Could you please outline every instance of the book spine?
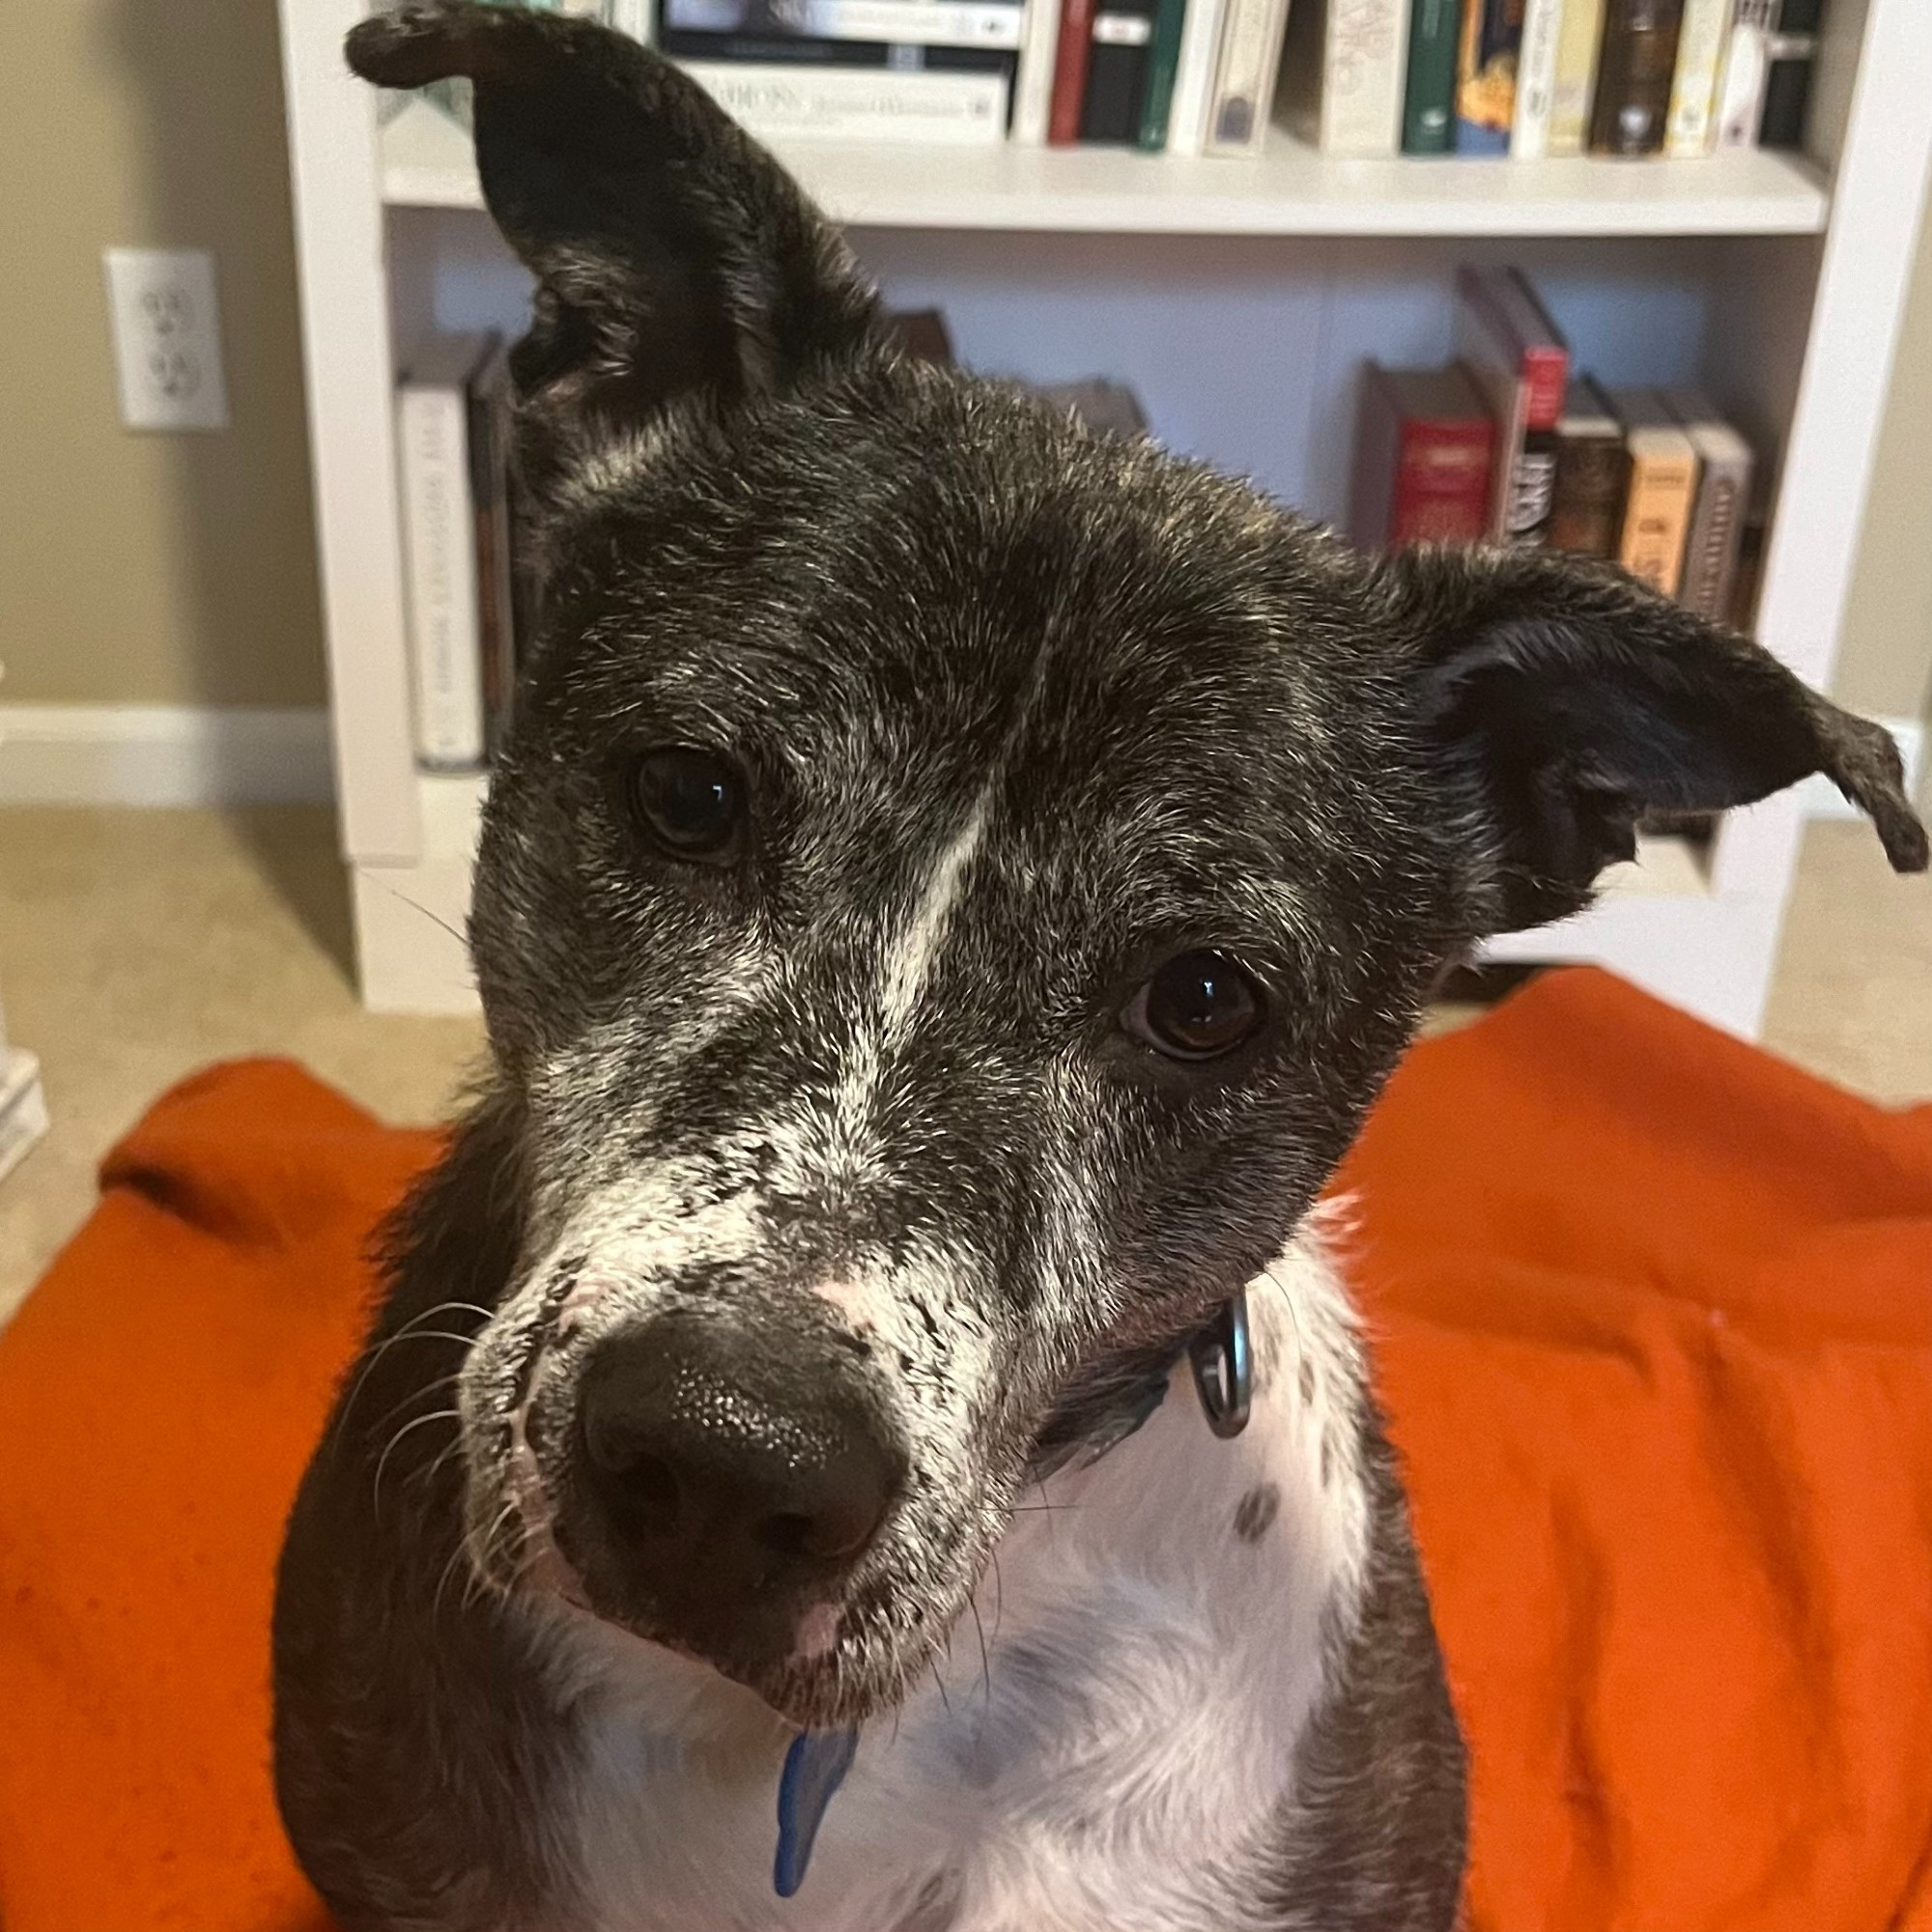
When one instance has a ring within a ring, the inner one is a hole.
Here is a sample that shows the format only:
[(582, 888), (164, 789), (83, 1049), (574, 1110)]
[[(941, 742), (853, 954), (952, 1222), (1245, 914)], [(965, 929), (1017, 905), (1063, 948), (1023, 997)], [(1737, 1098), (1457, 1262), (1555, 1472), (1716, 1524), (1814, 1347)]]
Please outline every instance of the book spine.
[(1556, 471), (1547, 542), (1549, 548), (1573, 554), (1605, 558), (1614, 557), (1619, 550), (1627, 460), (1621, 438), (1601, 436), (1566, 437), (1559, 431)]
[(1550, 156), (1575, 156), (1583, 153), (1587, 137), (1604, 19), (1604, 0), (1563, 0), (1558, 41), (1556, 71), (1552, 89), (1548, 148)]
[(1055, 145), (1071, 145), (1079, 142), (1082, 105), (1085, 98), (1095, 7), (1094, 0), (1063, 0), (1049, 115), (1048, 141)]
[(1725, 622), (1734, 593), (1739, 553), (1747, 504), (1750, 466), (1747, 460), (1713, 461), (1707, 457), (1702, 466), (1687, 540), (1681, 601), (1694, 613), (1717, 622)]
[(1168, 153), (1198, 156), (1205, 149), (1221, 32), (1226, 11), (1225, 0), (1187, 0), (1169, 127)]
[(1409, 0), (1328, 0), (1321, 93), (1320, 146), (1324, 153), (1368, 157), (1393, 156), (1400, 148)]
[(1145, 102), (1136, 143), (1144, 152), (1165, 152), (1171, 124), (1173, 100), (1178, 75), (1187, 0), (1158, 0), (1154, 16)]
[(1600, 62), (1589, 146), (1594, 153), (1629, 156), (1656, 155), (1662, 151), (1676, 60), (1682, 0), (1610, 0)]
[(397, 394), (397, 426), (416, 756), (427, 767), (471, 768), (483, 761), (486, 745), (473, 514), (469, 502), (464, 394), (455, 386), (405, 386)]
[(1061, 16), (1060, 0), (1027, 0), (1024, 27), (1015, 76), (1011, 137), (1019, 145), (1037, 146), (1046, 143), (1054, 84), (1054, 67)]
[(1512, 468), (1501, 540), (1513, 548), (1539, 548), (1547, 544), (1553, 504), (1559, 441), (1551, 429), (1528, 429), (1525, 433)]
[(1680, 585), (1696, 469), (1695, 459), (1673, 435), (1662, 448), (1640, 430), (1630, 437), (1627, 497), (1618, 556), (1623, 567), (1665, 596), (1675, 597)]
[(499, 349), (473, 383), (467, 402), (471, 497), (475, 516), (479, 627), (486, 750), (494, 754), (507, 730), (514, 693), (517, 660), (513, 545), (509, 477), (513, 401), (506, 358)]
[(1455, 102), (1459, 43), (1460, 10), (1456, 0), (1412, 0), (1404, 102), (1402, 151), (1413, 155), (1437, 155), (1453, 152), (1455, 144)]
[(1756, 142), (1769, 69), (1769, 42), (1776, 20), (1777, 0), (1736, 0), (1718, 93), (1716, 137), (1718, 147), (1732, 149), (1752, 146)]
[(1086, 95), (1081, 108), (1080, 138), (1085, 143), (1117, 145), (1136, 143), (1146, 105), (1153, 27), (1152, 0), (1146, 0), (1146, 5), (1122, 4), (1104, 6), (1094, 14)]
[(654, 18), (655, 9), (650, 0), (609, 0), (608, 24), (645, 44), (654, 43)]
[(1400, 425), (1400, 445), (1386, 542), (1390, 548), (1421, 542), (1468, 544), (1482, 542), (1488, 530), (1493, 433), (1488, 423), (1409, 422)]
[(1685, 0), (1665, 131), (1665, 152), (1672, 156), (1689, 157), (1709, 153), (1715, 142), (1717, 87), (1732, 13), (1732, 0)]
[(810, 63), (750, 63), (685, 61), (682, 69), (753, 135), (852, 135), (876, 139), (952, 145), (991, 145), (1005, 140), (1010, 81), (1005, 71), (900, 71), (881, 67), (842, 68)]
[(1509, 152), (1514, 158), (1539, 159), (1548, 153), (1564, 0), (1525, 0)]
[(1802, 147), (1816, 52), (1816, 38), (1809, 34), (1792, 34), (1781, 31), (1770, 37), (1762, 110), (1757, 127), (1757, 144), (1764, 148), (1792, 149)]
[(1518, 0), (1464, 0), (1458, 71), (1456, 152), (1468, 155), (1500, 156), (1508, 152), (1514, 114), (1516, 66), (1520, 51), (1522, 16)]
[(1260, 151), (1267, 125), (1288, 14), (1288, 0), (1229, 0), (1218, 62), (1205, 152), (1217, 155), (1246, 155)]

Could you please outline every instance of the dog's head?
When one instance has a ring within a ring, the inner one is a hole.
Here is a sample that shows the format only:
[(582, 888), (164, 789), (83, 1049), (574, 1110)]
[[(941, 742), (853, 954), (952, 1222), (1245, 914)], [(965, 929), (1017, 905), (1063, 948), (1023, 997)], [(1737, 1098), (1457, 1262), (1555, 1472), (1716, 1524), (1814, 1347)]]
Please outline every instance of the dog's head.
[(1041, 1449), (1091, 1425), (1277, 1254), (1350, 1139), (1441, 969), (1484, 935), (1574, 912), (1647, 810), (1721, 810), (1823, 770), (1872, 815), (1895, 865), (1926, 863), (1889, 739), (1802, 688), (1773, 659), (1607, 572), (1532, 554), (1416, 553), (1372, 562), (1235, 483), (1142, 445), (1097, 440), (1016, 394), (904, 359), (838, 241), (777, 166), (664, 60), (582, 21), (456, 3), (372, 19), (351, 37), (356, 70), (391, 86), (469, 75), (488, 204), (538, 282), (534, 326), (514, 357), (547, 572), (547, 630), (492, 785), (471, 931), (493, 1050), (519, 1124), (526, 1255), (464, 1372), (472, 1553), (509, 1581), (507, 1520), (539, 1531), (550, 1578), (607, 1619), (709, 1661), (801, 1722), (850, 1721), (893, 1698), (952, 1625)]

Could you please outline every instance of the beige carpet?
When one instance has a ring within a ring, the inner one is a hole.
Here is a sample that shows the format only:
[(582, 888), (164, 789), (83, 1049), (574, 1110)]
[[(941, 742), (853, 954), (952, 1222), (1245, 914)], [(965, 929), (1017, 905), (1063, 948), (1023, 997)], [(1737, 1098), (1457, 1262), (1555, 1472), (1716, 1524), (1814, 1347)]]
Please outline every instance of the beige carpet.
[[(236, 813), (18, 810), (0, 812), (0, 976), (11, 1034), (42, 1056), (54, 1131), (0, 1187), (0, 1320), (89, 1210), (99, 1155), (167, 1084), (213, 1059), (258, 1053), (291, 1054), (388, 1119), (427, 1120), (446, 1108), (481, 1040), (469, 1021), (368, 1016), (355, 1004), (342, 965), (348, 947), (345, 891), (327, 814), (292, 809)], [(1887, 1100), (1932, 1098), (1932, 890), (1890, 877), (1868, 832), (1854, 824), (1820, 824), (1810, 832), (1769, 1024), (1770, 1042), (1806, 1066)]]

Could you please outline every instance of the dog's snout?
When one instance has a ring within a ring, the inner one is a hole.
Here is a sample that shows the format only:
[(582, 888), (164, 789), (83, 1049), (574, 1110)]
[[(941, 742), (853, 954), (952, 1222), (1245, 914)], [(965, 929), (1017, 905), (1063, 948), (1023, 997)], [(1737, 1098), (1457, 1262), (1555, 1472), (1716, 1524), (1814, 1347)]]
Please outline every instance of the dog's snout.
[(582, 1447), (589, 1484), (613, 1529), (662, 1573), (704, 1579), (707, 1616), (729, 1615), (735, 1604), (848, 1566), (870, 1544), (904, 1478), (903, 1462), (860, 1391), (835, 1369), (715, 1321), (665, 1316), (601, 1343), (584, 1367), (580, 1398)]

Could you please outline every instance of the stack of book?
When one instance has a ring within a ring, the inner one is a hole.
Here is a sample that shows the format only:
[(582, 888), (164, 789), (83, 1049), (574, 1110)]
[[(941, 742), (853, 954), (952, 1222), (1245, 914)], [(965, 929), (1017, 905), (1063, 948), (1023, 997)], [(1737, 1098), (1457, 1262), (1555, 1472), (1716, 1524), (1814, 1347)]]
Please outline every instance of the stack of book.
[(1604, 388), (1572, 367), (1567, 346), (1524, 278), (1514, 270), (1464, 270), (1458, 281), (1458, 361), (1444, 369), (1402, 370), (1367, 365), (1348, 528), (1354, 543), (1374, 551), (1422, 541), (1540, 546), (1611, 559), (1702, 616), (1747, 630), (1752, 591), (1745, 565), (1753, 467), (1751, 448), (1700, 393), (1690, 388)]
[[(1277, 106), (1289, 129), (1333, 155), (1703, 155), (1722, 145), (1800, 145), (1821, 0), (523, 0), (523, 4), (591, 15), (664, 47), (753, 133), (789, 139), (827, 136), (945, 144), (1099, 144), (1183, 155), (1248, 156), (1260, 152)], [(464, 82), (384, 99), (384, 159), (400, 168), (458, 163), (469, 119)]]
[(1295, 0), (1284, 88), (1298, 128), (1328, 154), (1408, 155), (1695, 156), (1728, 146), (1801, 146), (1821, 0)]

